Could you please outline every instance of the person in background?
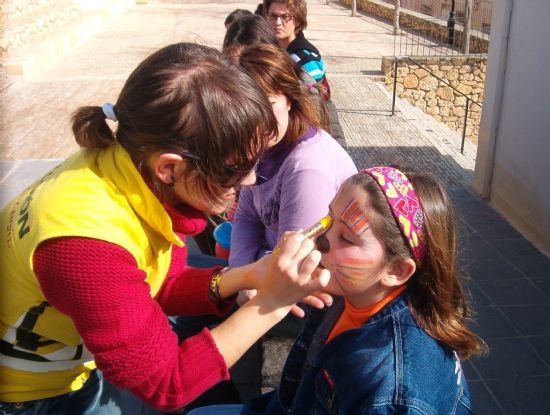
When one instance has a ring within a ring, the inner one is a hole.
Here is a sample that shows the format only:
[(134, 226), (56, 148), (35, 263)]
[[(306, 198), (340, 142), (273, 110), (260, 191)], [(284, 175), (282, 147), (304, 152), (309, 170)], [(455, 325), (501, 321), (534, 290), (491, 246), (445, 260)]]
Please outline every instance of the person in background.
[[(162, 48), (142, 61), (125, 82), (115, 105), (81, 107), (74, 113), (72, 126), (76, 141), (83, 148), (12, 200), (0, 214), (0, 339), (0, 413), (105, 414), (140, 413), (139, 409), (125, 410), (121, 389), (126, 389), (142, 401), (162, 411), (176, 411), (230, 375), (228, 370), (253, 343), (291, 311), (302, 298), (320, 307), (331, 298), (307, 296), (328, 284), (329, 272), (315, 270), (321, 257), (311, 241), (293, 232), (283, 235), (276, 254), (244, 267), (195, 269), (187, 266), (185, 237), (200, 232), (205, 226), (205, 213), (218, 214), (232, 204), (238, 187), (255, 183), (254, 168), (268, 141), (277, 135), (277, 122), (269, 102), (250, 77), (223, 58), (217, 50), (195, 44), (180, 43)], [(236, 294), (243, 289), (259, 289), (258, 294), (213, 330), (205, 329), (182, 341), (171, 328), (167, 315), (225, 313), (235, 304)], [(113, 133), (106, 119), (117, 126)]]
[(255, 262), (273, 249), (285, 231), (305, 229), (320, 219), (341, 184), (357, 170), (350, 156), (321, 126), (318, 113), (307, 89), (298, 79), (289, 56), (279, 48), (265, 44), (255, 44), (248, 47), (238, 47), (227, 49), (223, 52), (254, 79), (272, 104), (273, 112), (278, 122), (278, 134), (267, 144), (268, 149), (261, 159), (256, 170), (258, 179), (255, 185), (246, 186), (241, 189), (232, 232), (229, 262), (230, 266), (239, 266)]
[(249, 14), (251, 15), (242, 16), (231, 25), (226, 32), (223, 43), (223, 50), (233, 45), (250, 45), (254, 43), (261, 43), (270, 44), (278, 46), (278, 42), (273, 32), (263, 17), (256, 14)]
[(305, 0), (264, 0), (263, 5), (263, 9), (265, 17), (275, 34), (280, 46), (288, 52), (294, 62), (301, 66), (315, 81), (322, 84), (324, 88), (323, 96), (327, 102), (330, 98), (330, 87), (326, 75), (325, 65), (320, 53), (317, 48), (306, 39), (303, 32), (307, 26), (307, 6)]
[(233, 23), (242, 17), (253, 14), (249, 10), (243, 9), (236, 9), (230, 13), (226, 18), (224, 22), (225, 29), (228, 30)]
[(268, 415), (352, 414), (356, 415), (409, 414), (472, 414), (472, 401), (460, 362), (486, 350), (486, 344), (466, 326), (470, 312), (456, 267), (456, 234), (451, 202), (441, 183), (433, 175), (387, 167), (372, 167), (352, 176), (340, 189), (328, 208), (333, 219), (332, 226), (315, 241), (323, 254), (320, 266), (331, 271), (331, 280), (327, 289), (335, 298), (335, 303), (325, 311), (311, 310), (300, 335), (288, 355), (278, 389), (241, 405), (210, 407), (194, 410), (189, 415), (263, 414)]
[[(256, 43), (268, 44), (278, 46), (278, 41), (265, 19), (257, 15), (244, 16), (234, 23), (231, 28), (227, 30), (223, 43), (223, 50), (236, 45), (243, 45), (247, 46)], [(322, 128), (326, 131), (330, 133), (331, 129), (331, 120), (326, 101), (322, 98), (325, 94), (326, 90), (323, 84), (317, 82), (300, 66), (293, 61), (293, 69), (300, 80), (308, 89), (310, 93), (310, 97), (314, 102), (318, 111)]]

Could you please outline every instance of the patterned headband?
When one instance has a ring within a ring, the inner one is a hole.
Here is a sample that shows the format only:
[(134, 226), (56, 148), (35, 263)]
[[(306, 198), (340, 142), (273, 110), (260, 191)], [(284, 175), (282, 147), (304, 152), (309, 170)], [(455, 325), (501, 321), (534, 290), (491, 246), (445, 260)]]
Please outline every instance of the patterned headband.
[(425, 228), (424, 215), (419, 199), (409, 179), (400, 170), (390, 167), (374, 167), (360, 171), (368, 174), (375, 180), (382, 190), (403, 235), (407, 241), (414, 257), (418, 262), (422, 262), (425, 256), (426, 250)]

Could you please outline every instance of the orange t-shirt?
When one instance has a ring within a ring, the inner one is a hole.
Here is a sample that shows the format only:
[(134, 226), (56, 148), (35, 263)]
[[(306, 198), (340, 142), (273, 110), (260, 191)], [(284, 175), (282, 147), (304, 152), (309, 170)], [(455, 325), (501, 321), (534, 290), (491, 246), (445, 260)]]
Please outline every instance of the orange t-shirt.
[(370, 306), (363, 308), (358, 308), (354, 306), (345, 298), (345, 307), (343, 312), (327, 339), (326, 344), (338, 335), (348, 330), (359, 327), (367, 321), (371, 317), (400, 294), (406, 287), (405, 284), (390, 293), (380, 301)]

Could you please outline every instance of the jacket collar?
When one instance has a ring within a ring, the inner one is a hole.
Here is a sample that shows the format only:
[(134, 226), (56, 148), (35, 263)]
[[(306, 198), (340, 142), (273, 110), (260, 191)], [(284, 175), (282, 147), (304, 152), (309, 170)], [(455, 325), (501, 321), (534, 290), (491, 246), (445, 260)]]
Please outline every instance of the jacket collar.
[(318, 55), (320, 54), (317, 48), (308, 41), (305, 37), (303, 32), (300, 32), (296, 37), (287, 47), (287, 53), (292, 54), (298, 52), (302, 50), (307, 50), (313, 52)]

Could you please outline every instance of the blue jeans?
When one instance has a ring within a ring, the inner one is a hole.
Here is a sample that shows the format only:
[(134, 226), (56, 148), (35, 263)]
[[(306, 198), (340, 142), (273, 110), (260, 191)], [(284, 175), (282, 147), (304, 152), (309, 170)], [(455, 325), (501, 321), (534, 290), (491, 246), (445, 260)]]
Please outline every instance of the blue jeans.
[(186, 415), (239, 415), (244, 405), (212, 405), (214, 406), (208, 406), (195, 409), (191, 411)]
[(104, 380), (100, 371), (94, 370), (83, 387), (77, 391), (55, 397), (18, 403), (0, 403), (0, 415), (70, 415), (74, 414), (85, 415), (121, 415), (125, 414), (148, 415), (160, 414), (155, 410), (149, 407), (128, 392), (121, 390)]

